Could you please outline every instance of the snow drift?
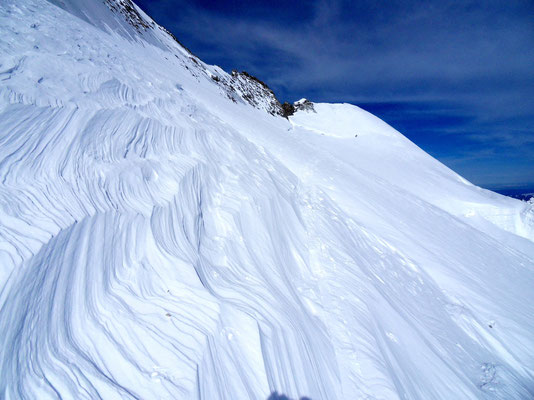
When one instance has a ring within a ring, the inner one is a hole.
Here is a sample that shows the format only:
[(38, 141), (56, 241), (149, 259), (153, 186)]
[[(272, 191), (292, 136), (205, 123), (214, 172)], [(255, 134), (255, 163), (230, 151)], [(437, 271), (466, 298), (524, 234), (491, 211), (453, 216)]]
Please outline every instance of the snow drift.
[(283, 119), (275, 95), (257, 79), (204, 64), (128, 0), (5, 0), (0, 6), (0, 393), (3, 399), (265, 399), (275, 393), (297, 399), (524, 399), (534, 397), (534, 206), (474, 187), (371, 114), (351, 105), (297, 103), (295, 115)]

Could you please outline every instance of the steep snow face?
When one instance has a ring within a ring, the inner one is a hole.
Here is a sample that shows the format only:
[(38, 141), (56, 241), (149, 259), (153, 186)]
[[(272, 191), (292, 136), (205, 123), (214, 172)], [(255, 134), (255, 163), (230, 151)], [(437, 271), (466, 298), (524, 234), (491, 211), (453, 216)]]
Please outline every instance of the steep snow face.
[(47, 0), (51, 3), (67, 11), (73, 15), (98, 28), (106, 31), (112, 34), (118, 34), (127, 39), (140, 42), (146, 42), (164, 48), (168, 47), (169, 42), (174, 38), (168, 35), (161, 35), (161, 31), (167, 31), (158, 25), (138, 7), (130, 0), (100, 0), (96, 1), (78, 0)]
[(148, 28), (134, 27), (119, 6), (130, 2), (105, 2), (14, 0), (0, 4), (0, 398), (11, 399), (263, 399), (276, 392), (292, 398), (331, 399), (504, 399), (533, 397), (534, 363), (534, 255), (532, 206), (476, 188), (419, 149), (386, 123), (352, 105), (317, 104), (286, 119), (242, 101), (231, 101), (222, 82), (233, 78), (195, 58), (138, 9)]
[(495, 224), (500, 228), (534, 241), (534, 225), (528, 221), (528, 205), (474, 186), (439, 162), (433, 159), (394, 129), (373, 115), (357, 107), (347, 104), (314, 104), (314, 112), (300, 112), (290, 118), (295, 130), (312, 140), (317, 142), (318, 146), (353, 166), (369, 175), (385, 181), (392, 187), (398, 187), (459, 217), (469, 217), (463, 221), (477, 225), (477, 219)]

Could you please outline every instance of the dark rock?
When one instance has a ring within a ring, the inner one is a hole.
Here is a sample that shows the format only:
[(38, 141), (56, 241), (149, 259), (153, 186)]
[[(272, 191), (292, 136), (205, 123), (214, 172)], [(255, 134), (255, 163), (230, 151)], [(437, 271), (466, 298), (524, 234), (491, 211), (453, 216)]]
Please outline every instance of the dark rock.
[(295, 109), (296, 110), (294, 105), (287, 102), (284, 102), (281, 107), (282, 107), (282, 116), (286, 118), (287, 118), (295, 113)]
[(293, 104), (295, 108), (295, 111), (310, 111), (315, 112), (314, 105), (312, 102), (306, 99), (302, 99), (294, 103)]
[(105, 0), (106, 5), (113, 11), (122, 14), (125, 18), (128, 23), (134, 27), (139, 32), (146, 30), (154, 26), (155, 24), (144, 19), (141, 15), (137, 10), (135, 6), (131, 0)]

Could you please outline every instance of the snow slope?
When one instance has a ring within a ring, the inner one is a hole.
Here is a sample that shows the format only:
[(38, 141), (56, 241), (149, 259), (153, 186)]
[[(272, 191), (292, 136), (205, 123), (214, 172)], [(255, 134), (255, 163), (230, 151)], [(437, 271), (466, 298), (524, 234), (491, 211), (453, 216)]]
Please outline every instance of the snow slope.
[[(265, 399), (276, 392), (292, 398), (331, 399), (525, 399), (534, 397), (534, 206), (477, 188), (419, 149), (391, 127), (365, 111), (347, 104), (318, 104), (287, 119), (267, 112), (273, 100), (240, 79), (240, 89), (230, 94), (232, 76), (197, 59), (127, 0), (6, 0), (0, 8), (0, 399)], [(248, 94), (261, 96), (249, 102)]]

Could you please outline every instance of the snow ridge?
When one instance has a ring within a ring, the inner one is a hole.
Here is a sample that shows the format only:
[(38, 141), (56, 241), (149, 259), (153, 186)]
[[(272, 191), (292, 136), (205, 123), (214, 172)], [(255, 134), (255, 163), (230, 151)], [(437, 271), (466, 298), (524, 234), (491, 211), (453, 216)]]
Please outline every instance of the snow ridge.
[[(162, 29), (132, 27), (127, 20), (140, 18), (153, 28), (149, 18), (130, 1), (115, 2), (115, 13), (104, 2), (11, 0), (0, 6), (0, 371), (1, 399), (266, 399), (275, 392), (292, 398), (329, 399), (508, 399), (533, 397), (534, 257), (532, 206), (476, 188), (416, 147), (394, 129), (363, 110), (350, 105), (297, 102), (295, 115), (282, 119), (271, 91), (244, 74), (230, 75), (197, 59)], [(236, 87), (232, 102), (226, 88)]]

